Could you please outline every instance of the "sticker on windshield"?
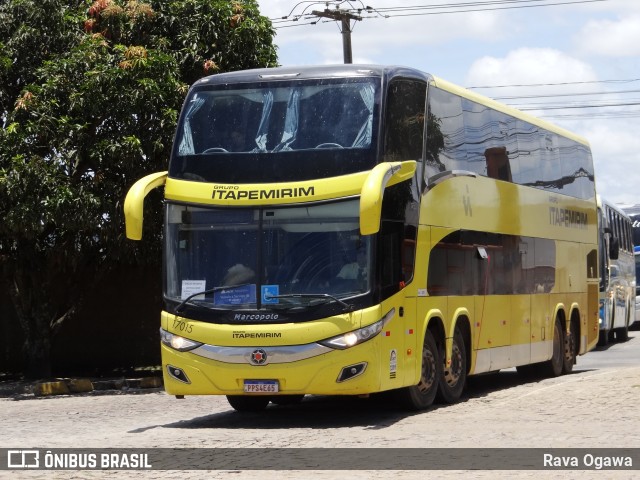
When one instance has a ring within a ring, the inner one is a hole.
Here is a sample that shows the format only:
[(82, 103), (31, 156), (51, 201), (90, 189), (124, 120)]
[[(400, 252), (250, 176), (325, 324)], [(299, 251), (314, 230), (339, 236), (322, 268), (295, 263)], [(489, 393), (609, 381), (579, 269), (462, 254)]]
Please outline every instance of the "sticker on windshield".
[[(182, 280), (181, 295), (181, 299), (183, 300), (194, 294), (204, 291), (206, 288), (206, 280)], [(204, 299), (204, 295), (200, 295), (193, 298), (199, 300)]]
[(214, 305), (238, 305), (256, 303), (256, 284), (249, 284), (247, 285), (240, 285), (236, 287), (230, 287), (214, 292)]
[(279, 295), (279, 285), (263, 285), (261, 288), (261, 300), (262, 304), (278, 304), (280, 299), (272, 297)]

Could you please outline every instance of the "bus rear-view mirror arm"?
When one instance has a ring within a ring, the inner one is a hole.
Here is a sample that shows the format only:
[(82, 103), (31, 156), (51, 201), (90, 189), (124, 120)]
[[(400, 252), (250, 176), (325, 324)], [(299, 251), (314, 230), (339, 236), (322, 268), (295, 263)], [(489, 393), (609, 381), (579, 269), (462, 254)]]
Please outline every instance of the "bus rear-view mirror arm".
[(126, 229), (126, 237), (132, 240), (141, 240), (142, 236), (144, 203), (144, 199), (149, 192), (154, 189), (165, 184), (168, 173), (167, 171), (153, 173), (146, 176), (136, 182), (129, 190), (126, 196), (124, 204), (124, 209)]
[(474, 172), (465, 170), (447, 170), (434, 175), (428, 178), (427, 183), (427, 188), (432, 188), (436, 185), (448, 179), (456, 177), (464, 176), (476, 178), (478, 173)]
[(384, 192), (387, 186), (391, 186), (406, 180), (412, 177), (416, 169), (416, 161), (405, 161), (403, 162), (387, 162), (379, 164), (370, 172), (365, 181), (361, 190), (360, 207), (360, 231), (362, 235), (368, 235), (377, 233), (380, 227), (382, 203)]

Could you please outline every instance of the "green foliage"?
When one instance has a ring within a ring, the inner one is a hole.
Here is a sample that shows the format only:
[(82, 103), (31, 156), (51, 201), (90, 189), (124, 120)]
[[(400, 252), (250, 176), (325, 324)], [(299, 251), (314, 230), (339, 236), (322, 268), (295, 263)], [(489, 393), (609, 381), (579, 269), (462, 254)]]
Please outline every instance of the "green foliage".
[(23, 88), (36, 79), (36, 70), (44, 61), (71, 48), (82, 35), (81, 24), (86, 0), (1, 0), (0, 5), (0, 120), (13, 108), (13, 103)]
[(115, 0), (77, 1), (47, 0), (5, 0), (0, 7), (0, 208), (0, 274), (12, 288), (11, 297), (25, 334), (31, 362), (46, 363), (50, 335), (81, 301), (83, 291), (91, 287), (104, 271), (119, 262), (160, 263), (160, 197), (156, 192), (147, 203), (143, 242), (125, 241), (122, 206), (127, 189), (144, 174), (166, 169), (178, 113), (189, 84), (207, 73), (276, 65), (270, 21), (259, 15), (256, 1), (182, 0), (159, 1)]
[(259, 15), (257, 4), (254, 0), (246, 1), (236, 1), (214, 0), (209, 1), (189, 0), (160, 0), (153, 3), (155, 8), (162, 9), (165, 13), (159, 20), (159, 28), (167, 33), (165, 38), (170, 42), (165, 46), (171, 51), (176, 52), (182, 75), (188, 83), (192, 83), (203, 75), (262, 66), (275, 66), (277, 60), (274, 47), (263, 39), (273, 37), (274, 31), (269, 21)]

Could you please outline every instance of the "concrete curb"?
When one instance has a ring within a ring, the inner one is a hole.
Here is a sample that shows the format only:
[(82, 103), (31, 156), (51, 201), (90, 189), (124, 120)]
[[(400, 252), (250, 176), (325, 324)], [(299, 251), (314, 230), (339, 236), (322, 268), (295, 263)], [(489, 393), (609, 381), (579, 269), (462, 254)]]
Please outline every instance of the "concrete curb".
[(164, 384), (161, 376), (153, 376), (152, 377), (105, 379), (92, 380), (87, 378), (66, 378), (49, 381), (29, 383), (21, 382), (5, 385), (0, 388), (0, 396), (4, 396), (27, 395), (32, 394), (37, 397), (51, 396), (56, 395), (67, 395), (81, 393), (90, 393), (96, 391), (104, 392), (113, 391), (133, 391), (143, 389), (148, 389), (161, 388)]

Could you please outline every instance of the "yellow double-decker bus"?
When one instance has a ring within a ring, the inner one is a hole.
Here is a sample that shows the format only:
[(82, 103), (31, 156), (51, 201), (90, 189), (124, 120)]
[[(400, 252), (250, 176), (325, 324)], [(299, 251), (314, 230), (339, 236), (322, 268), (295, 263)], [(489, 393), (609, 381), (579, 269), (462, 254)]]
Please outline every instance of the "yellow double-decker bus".
[(134, 184), (125, 201), (127, 237), (140, 239), (144, 196), (153, 188), (165, 185), (164, 305), (160, 335), (165, 390), (174, 396), (223, 394), (238, 411), (257, 411), (272, 403), (298, 402), (305, 394), (362, 395), (389, 390), (396, 406), (423, 410), (437, 400), (451, 404), (460, 398), (468, 376), (508, 368), (542, 371), (554, 376), (571, 371), (577, 356), (591, 350), (598, 340), (598, 228), (593, 166), (588, 142), (576, 135), (417, 70), (400, 67), (343, 65), (241, 71), (202, 78), (190, 88), (179, 121), (168, 171), (151, 174)]

